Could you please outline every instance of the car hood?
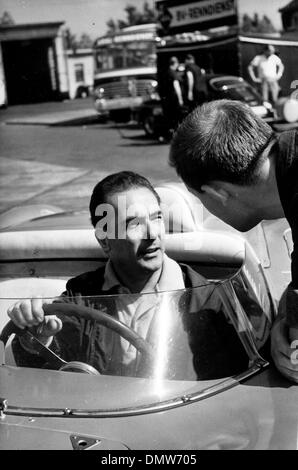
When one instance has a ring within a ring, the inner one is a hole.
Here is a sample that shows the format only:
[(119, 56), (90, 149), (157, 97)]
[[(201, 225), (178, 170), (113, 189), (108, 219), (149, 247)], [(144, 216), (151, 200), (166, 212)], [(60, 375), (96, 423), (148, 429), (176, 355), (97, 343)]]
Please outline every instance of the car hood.
[[(122, 379), (110, 377), (93, 378), (80, 374), (25, 369), (21, 370), (13, 367), (2, 367), (0, 377), (0, 389), (2, 397), (8, 397), (8, 404), (22, 406), (22, 413), (11, 415), (5, 412), (0, 424), (0, 448), (5, 449), (16, 449), (20, 447), (30, 449), (42, 448), (47, 449), (72, 449), (80, 446), (79, 441), (86, 442), (85, 448), (104, 449), (257, 449), (297, 449), (297, 410), (298, 388), (286, 381), (272, 368), (258, 374), (243, 384), (235, 383), (231, 388), (204, 399), (192, 402), (187, 400), (180, 406), (154, 412), (130, 413), (125, 417), (118, 416), (117, 412), (100, 418), (93, 414), (83, 417), (72, 415), (69, 407), (73, 406), (82, 410), (99, 408), (103, 400), (108, 399), (116, 411), (119, 404), (115, 399), (120, 386), (124, 400), (138, 388), (146, 390), (146, 382), (129, 378), (124, 388), (121, 384)], [(64, 415), (59, 417), (41, 416), (33, 416), (24, 408), (42, 404), (50, 409), (64, 407)], [(167, 393), (171, 393), (182, 385), (178, 382), (168, 383)], [(94, 379), (98, 380), (97, 387), (89, 385)]]

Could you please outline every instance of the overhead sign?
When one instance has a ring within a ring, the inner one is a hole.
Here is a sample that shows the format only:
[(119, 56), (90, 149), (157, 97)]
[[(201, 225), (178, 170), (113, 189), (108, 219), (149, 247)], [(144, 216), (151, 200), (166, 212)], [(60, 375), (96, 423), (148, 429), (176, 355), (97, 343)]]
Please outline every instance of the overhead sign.
[(152, 42), (155, 38), (155, 32), (151, 31), (147, 31), (149, 32), (139, 32), (114, 35), (115, 36), (107, 36), (99, 38), (96, 41), (96, 46), (101, 46), (110, 45), (114, 43), (130, 43), (134, 41), (137, 42), (141, 41), (145, 41)]
[(198, 30), (202, 30), (222, 26), (236, 25), (238, 21), (237, 10), (237, 0), (202, 0), (186, 2), (182, 0), (172, 1), (166, 0), (156, 2), (157, 13), (157, 17), (160, 27), (159, 34), (163, 35), (180, 33)]
[(142, 41), (153, 41), (155, 37), (155, 32), (151, 31), (150, 32), (136, 33), (123, 34), (118, 36), (115, 36), (114, 41), (115, 43), (122, 42), (120, 43), (128, 42), (137, 41), (135, 42)]

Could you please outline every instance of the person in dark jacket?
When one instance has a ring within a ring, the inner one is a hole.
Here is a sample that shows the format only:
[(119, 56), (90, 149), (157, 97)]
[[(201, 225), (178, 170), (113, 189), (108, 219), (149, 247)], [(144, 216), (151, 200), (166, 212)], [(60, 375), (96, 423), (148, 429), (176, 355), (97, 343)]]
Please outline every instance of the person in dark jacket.
[(170, 138), (183, 117), (183, 108), (184, 104), (183, 95), (183, 84), (182, 75), (179, 69), (179, 62), (176, 56), (170, 57), (168, 68), (162, 80), (164, 82), (161, 100), (168, 136), (164, 136)]
[(196, 64), (194, 56), (191, 54), (187, 54), (185, 60), (185, 100), (190, 110), (194, 109), (196, 106), (200, 105), (206, 101), (207, 93), (206, 86), (203, 78), (204, 76), (201, 68)]
[[(183, 330), (187, 332), (187, 342), (194, 354), (193, 363), (197, 378), (216, 378), (235, 374), (246, 369), (248, 358), (232, 325), (226, 318), (222, 301), (213, 285), (187, 265), (179, 264), (167, 256), (164, 251), (165, 228), (158, 195), (147, 179), (132, 172), (120, 172), (107, 177), (95, 186), (90, 203), (90, 214), (96, 237), (107, 256), (107, 263), (95, 271), (84, 273), (68, 281), (60, 301), (75, 302), (88, 296), (87, 304), (116, 318), (131, 328), (150, 343), (154, 329), (159, 327), (156, 319), (162, 312), (163, 292), (182, 290), (181, 302), (188, 305), (186, 316), (180, 320), (180, 328), (176, 328), (173, 342), (174, 348)], [(114, 332), (82, 317), (44, 316), (42, 299), (35, 299), (16, 303), (7, 314), (19, 328), (29, 327), (33, 329), (39, 340), (49, 347), (66, 361), (80, 361), (90, 364), (101, 373), (120, 373), (124, 375), (136, 375), (139, 367), (139, 358), (134, 347)], [(21, 336), (13, 341), (13, 349), (17, 364), (22, 366), (43, 367), (46, 363)], [(184, 288), (203, 286), (197, 297), (184, 297)], [(204, 344), (204, 354), (198, 352), (199, 344)], [(141, 295), (152, 292), (157, 295)]]
[(291, 380), (298, 382), (298, 362), (292, 360), (298, 337), (298, 155), (298, 134), (296, 130), (284, 132), (276, 136), (271, 127), (260, 118), (244, 103), (230, 100), (218, 100), (203, 105), (189, 114), (177, 131), (171, 144), (170, 161), (191, 192), (197, 196), (208, 210), (225, 222), (240, 231), (248, 231), (265, 219), (269, 220), (286, 217), (292, 230), (294, 249), (292, 256), (292, 281), (283, 297), (285, 301), (272, 330), (271, 337), (272, 341), (271, 353), (277, 367), (281, 373)]

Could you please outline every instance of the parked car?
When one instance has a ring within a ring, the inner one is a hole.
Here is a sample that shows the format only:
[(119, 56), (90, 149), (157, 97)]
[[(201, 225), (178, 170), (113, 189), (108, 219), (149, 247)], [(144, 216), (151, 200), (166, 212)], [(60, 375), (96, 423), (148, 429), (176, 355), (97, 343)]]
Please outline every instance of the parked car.
[[(94, 269), (105, 262), (105, 256), (95, 240), (88, 213), (57, 212), (44, 216), (41, 208), (27, 210), (27, 221), (15, 213), (8, 213), (0, 231), (0, 325), (2, 331), (0, 345), (0, 449), (62, 449), (107, 450), (148, 449), (152, 450), (255, 449), (297, 449), (297, 410), (298, 388), (282, 377), (272, 365), (268, 348), (269, 332), (276, 313), (278, 301), (289, 280), (291, 239), (285, 219), (262, 224), (242, 236), (206, 211), (196, 199), (177, 183), (156, 188), (161, 197), (167, 230), (165, 251), (175, 260), (186, 263), (206, 277), (206, 283), (202, 286), (176, 291), (147, 294), (142, 298), (159, 306), (158, 324), (151, 341), (144, 339), (105, 312), (116, 305), (124, 296), (99, 296), (91, 298), (73, 298), (71, 303), (54, 302), (47, 309), (67, 315), (86, 316), (119, 333), (140, 352), (140, 368), (129, 376), (123, 376), (116, 364), (113, 373), (107, 374), (91, 369), (88, 364), (67, 362), (36, 342), (29, 332), (17, 331), (8, 320), (6, 309), (20, 299), (40, 296), (52, 302), (64, 289), (67, 278)], [(13, 333), (29, 335), (38, 352), (52, 364), (49, 369), (16, 366), (10, 342)], [(192, 320), (200, 334), (203, 318), (207, 320), (213, 314), (220, 322), (212, 337), (199, 334), (202, 340), (194, 345), (201, 351), (195, 365), (187, 334), (192, 332)], [(212, 302), (212, 295), (221, 298), (220, 311)], [(202, 316), (193, 313), (193, 301), (201, 308)], [(229, 354), (232, 341), (236, 346), (237, 354)], [(210, 297), (210, 285), (214, 291)]]
[[(206, 101), (210, 101), (220, 99), (226, 99), (239, 100), (244, 102), (253, 109), (256, 114), (261, 117), (269, 123), (273, 123), (276, 119), (276, 114), (271, 104), (264, 101), (258, 91), (241, 77), (224, 75), (205, 74), (202, 78), (202, 85), (206, 94)], [(141, 123), (145, 131), (148, 136), (156, 136), (165, 135), (167, 128), (167, 124), (163, 116), (162, 103), (160, 96), (155, 92), (153, 96), (143, 104), (139, 114)]]
[(143, 67), (133, 67), (101, 72), (95, 75), (94, 84), (94, 105), (100, 119), (105, 120), (110, 119), (117, 122), (124, 122), (129, 121), (135, 117), (133, 113), (137, 113), (144, 100), (148, 99), (153, 89), (157, 86), (156, 75), (156, 66), (145, 66)]

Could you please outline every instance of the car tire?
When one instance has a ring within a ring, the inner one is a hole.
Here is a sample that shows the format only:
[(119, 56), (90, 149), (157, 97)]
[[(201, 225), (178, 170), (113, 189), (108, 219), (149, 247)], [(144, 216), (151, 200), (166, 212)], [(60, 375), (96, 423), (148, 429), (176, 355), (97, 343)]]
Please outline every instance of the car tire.
[(120, 124), (121, 123), (128, 123), (131, 117), (131, 111), (127, 109), (122, 109), (124, 110), (118, 110), (110, 111), (110, 119), (116, 123)]
[(105, 116), (98, 115), (97, 118), (98, 123), (102, 124), (106, 124), (108, 122), (108, 118), (109, 117)]

